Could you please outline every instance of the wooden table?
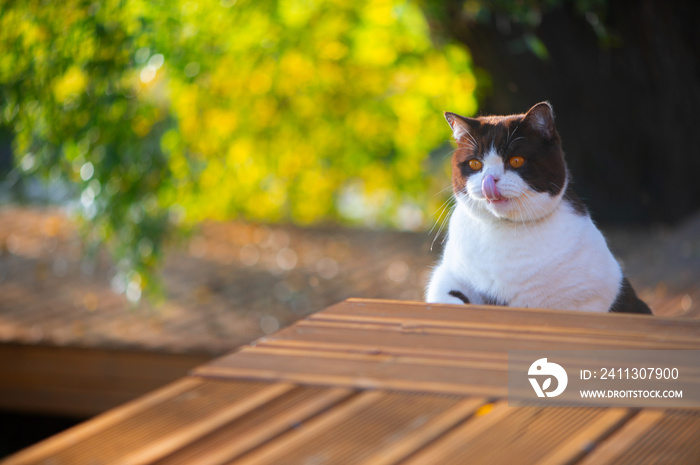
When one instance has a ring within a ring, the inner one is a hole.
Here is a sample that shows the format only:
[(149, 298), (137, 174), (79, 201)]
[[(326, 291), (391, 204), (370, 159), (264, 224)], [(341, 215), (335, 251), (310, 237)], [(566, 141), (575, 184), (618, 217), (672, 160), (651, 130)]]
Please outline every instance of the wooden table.
[(355, 463), (388, 464), (643, 464), (700, 464), (700, 409), (574, 408), (515, 408), (507, 406), (507, 350), (541, 349), (700, 349), (700, 320), (607, 314), (603, 315), (500, 307), (430, 305), (419, 303), (354, 299), (335, 305), (289, 327), (197, 369), (190, 376), (93, 419), (10, 457), (4, 464), (177, 463), (294, 464)]

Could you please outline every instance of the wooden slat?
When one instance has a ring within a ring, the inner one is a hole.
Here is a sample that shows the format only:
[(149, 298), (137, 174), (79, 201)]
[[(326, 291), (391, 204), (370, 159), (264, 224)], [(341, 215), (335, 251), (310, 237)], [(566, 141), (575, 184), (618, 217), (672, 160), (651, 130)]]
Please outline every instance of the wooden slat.
[(601, 465), (614, 462), (614, 459), (625, 453), (625, 451), (637, 446), (641, 437), (648, 431), (653, 428), (664, 415), (664, 411), (660, 409), (644, 409), (635, 416), (622, 427), (610, 436), (581, 461), (579, 465)]
[(421, 324), (478, 325), (505, 325), (518, 328), (543, 330), (548, 328), (553, 332), (565, 331), (580, 334), (594, 333), (599, 334), (639, 333), (650, 337), (671, 341), (688, 339), (695, 342), (700, 335), (700, 320), (690, 318), (649, 316), (645, 315), (579, 312), (555, 310), (506, 307), (498, 306), (427, 304), (420, 302), (411, 302), (369, 299), (348, 299), (311, 316), (312, 319), (346, 318), (367, 321), (386, 319), (396, 321), (415, 320)]
[[(610, 340), (619, 339), (623, 344), (632, 342), (635, 337), (642, 336), (651, 342), (668, 344), (695, 343), (700, 335), (700, 321), (694, 320), (695, 324), (683, 325), (686, 333), (673, 337), (673, 327), (666, 332), (650, 332), (646, 329), (627, 328), (624, 321), (608, 321), (605, 329), (581, 327), (557, 326), (540, 319), (541, 315), (529, 313), (528, 324), (515, 324), (508, 319), (499, 322), (479, 321), (484, 312), (491, 311), (489, 307), (481, 306), (475, 307), (464, 307), (469, 309), (469, 314), (454, 320), (442, 320), (401, 317), (376, 317), (361, 315), (343, 315), (319, 313), (297, 324), (309, 327), (325, 327), (366, 328), (373, 326), (387, 330), (399, 331), (418, 334), (450, 334), (467, 336), (474, 334), (493, 337), (507, 337), (514, 334), (525, 338), (536, 335), (547, 341), (557, 342), (566, 338)], [(610, 314), (597, 315), (598, 318), (616, 317)], [(442, 308), (430, 313), (442, 314)], [(473, 318), (464, 320), (467, 315)], [(695, 331), (686, 331), (695, 327)], [(480, 313), (473, 313), (476, 308)]]
[[(289, 339), (281, 338), (269, 339), (257, 343), (252, 350), (293, 350), (304, 352), (317, 352), (320, 357), (322, 353), (334, 354), (362, 354), (374, 356), (378, 358), (429, 358), (435, 360), (454, 360), (471, 361), (493, 367), (497, 366), (504, 367), (507, 361), (507, 353), (500, 351), (485, 351), (481, 350), (463, 351), (456, 351), (449, 348), (440, 348), (452, 338), (441, 338), (441, 343), (432, 343), (429, 348), (424, 344), (411, 345), (409, 339), (401, 338), (400, 343), (390, 344), (386, 339), (375, 344), (346, 342), (342, 339), (343, 333), (339, 330), (337, 340), (332, 342), (319, 340)], [(239, 350), (251, 350), (247, 347)]]
[(603, 410), (599, 416), (582, 427), (567, 437), (559, 444), (555, 444), (553, 450), (547, 455), (539, 461), (539, 465), (557, 465), (566, 463), (570, 463), (582, 457), (591, 450), (597, 442), (603, 439), (623, 424), (633, 415), (633, 411), (616, 408), (609, 408)]
[(302, 427), (232, 463), (239, 464), (265, 464), (340, 463), (369, 463), (376, 464), (395, 463), (414, 452), (474, 412), (485, 401), (475, 398), (463, 399), (459, 397), (392, 393), (377, 391), (367, 391), (315, 419)]
[[(245, 400), (236, 402), (226, 401), (222, 402), (216, 410), (212, 410), (212, 414), (204, 418), (198, 418), (179, 428), (168, 425), (168, 431), (160, 438), (152, 438), (140, 447), (135, 447), (127, 453), (120, 456), (119, 461), (124, 464), (148, 464), (182, 447), (217, 429), (236, 418), (264, 404), (270, 400), (291, 390), (293, 386), (279, 383), (267, 386), (247, 396)], [(231, 385), (222, 387), (227, 395), (233, 390), (226, 388)], [(205, 399), (206, 407), (210, 407), (210, 399)], [(150, 428), (145, 431), (153, 430), (156, 428)]]
[(484, 405), (484, 400), (479, 398), (467, 398), (444, 413), (435, 417), (428, 423), (419, 429), (392, 443), (365, 459), (364, 463), (375, 465), (388, 465), (400, 462), (445, 433), (463, 421)]
[(280, 383), (268, 384), (245, 382), (223, 382), (186, 378), (185, 380), (125, 406), (111, 411), (104, 415), (65, 432), (9, 458), (5, 465), (40, 463), (50, 458), (54, 464), (104, 463), (139, 464), (148, 463), (163, 457), (275, 398), (291, 390), (293, 385)]
[(513, 408), (501, 401), (490, 411), (471, 419), (422, 450), (407, 461), (405, 465), (415, 465), (431, 463), (445, 465), (469, 463), (473, 465), (503, 463), (532, 464), (536, 463), (551, 464), (571, 463), (585, 453), (588, 447), (607, 435), (631, 414), (630, 410), (617, 408), (600, 409), (588, 408)]
[(203, 465), (224, 463), (234, 459), (260, 445), (293, 428), (298, 428), (311, 417), (337, 404), (352, 395), (355, 391), (340, 388), (336, 389), (296, 387), (292, 390), (267, 403), (254, 411), (198, 440), (187, 445), (155, 463), (159, 465), (189, 464), (194, 463)]
[(442, 360), (426, 358), (400, 358), (361, 354), (342, 354), (313, 351), (280, 350), (259, 348), (255, 350), (245, 350), (198, 368), (194, 373), (200, 376), (234, 379), (238, 378), (271, 381), (284, 381), (315, 385), (347, 387), (365, 389), (388, 389), (482, 396), (507, 396), (507, 370), (503, 368), (484, 367), (457, 360)]
[(554, 334), (548, 331), (527, 331), (506, 324), (494, 325), (487, 329), (481, 328), (458, 328), (459, 321), (451, 325), (445, 322), (441, 327), (411, 326), (416, 320), (404, 320), (399, 323), (387, 325), (355, 322), (330, 322), (313, 320), (299, 322), (287, 329), (260, 341), (255, 345), (268, 345), (287, 340), (327, 343), (344, 343), (359, 346), (409, 347), (431, 350), (449, 350), (456, 353), (463, 353), (476, 350), (483, 352), (502, 352), (510, 350), (540, 350), (545, 343), (550, 350), (605, 349), (700, 349), (700, 332), (694, 340), (680, 340), (666, 341), (658, 340), (655, 334), (642, 335), (635, 333), (618, 334), (613, 336), (605, 334)]
[[(642, 338), (649, 344), (656, 346), (671, 345), (680, 349), (697, 347), (697, 340), (700, 335), (700, 321), (690, 326), (697, 334), (678, 335), (677, 337), (661, 332), (657, 333), (626, 328), (624, 322), (616, 321), (609, 322), (609, 329), (596, 329), (546, 325), (537, 318), (531, 318), (528, 325), (514, 325), (507, 320), (497, 323), (477, 321), (416, 319), (407, 318), (368, 317), (362, 316), (332, 315), (320, 315), (298, 323), (297, 325), (310, 328), (314, 327), (368, 329), (372, 328), (405, 333), (466, 336), (475, 335), (506, 339), (513, 336), (521, 340), (533, 339), (538, 337), (544, 342), (561, 343), (567, 340), (580, 344), (591, 343), (610, 345), (616, 344), (622, 347), (638, 347), (637, 339)], [(605, 318), (607, 314), (597, 316)]]
[(52, 437), (40, 443), (15, 454), (4, 461), (3, 465), (25, 464), (38, 463), (56, 455), (68, 448), (80, 444), (107, 429), (111, 428), (140, 411), (145, 410), (168, 399), (179, 395), (186, 391), (194, 389), (203, 384), (203, 381), (195, 378), (184, 378), (162, 388), (146, 396), (139, 398), (120, 407), (109, 411), (99, 416)]
[(664, 410), (645, 409), (624, 426), (612, 435), (582, 461), (581, 465), (597, 465), (616, 464), (623, 465), (670, 464), (700, 464), (700, 410)]

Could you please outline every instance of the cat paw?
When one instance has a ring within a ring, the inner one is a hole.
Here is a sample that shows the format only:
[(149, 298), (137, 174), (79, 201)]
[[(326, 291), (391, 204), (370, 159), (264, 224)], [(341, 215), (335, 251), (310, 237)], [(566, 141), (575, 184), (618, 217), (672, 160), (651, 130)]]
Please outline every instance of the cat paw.
[(448, 293), (450, 297), (453, 297), (460, 300), (458, 303), (464, 304), (466, 304), (470, 303), (470, 301), (466, 295), (460, 291), (456, 290), (452, 290)]
[(448, 304), (459, 305), (465, 305), (465, 302), (459, 298), (452, 296), (448, 295), (446, 296), (442, 296), (438, 298), (432, 299), (428, 299), (426, 303)]
[(458, 298), (449, 296), (445, 299), (444, 299), (442, 303), (457, 305), (462, 305), (462, 306), (468, 303)]

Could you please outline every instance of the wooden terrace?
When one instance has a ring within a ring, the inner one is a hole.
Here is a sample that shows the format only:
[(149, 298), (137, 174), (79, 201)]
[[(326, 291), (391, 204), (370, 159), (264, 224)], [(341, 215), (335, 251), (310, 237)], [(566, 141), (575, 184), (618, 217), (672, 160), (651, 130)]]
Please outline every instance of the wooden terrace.
[[(691, 319), (619, 315), (605, 315), (496, 307), (431, 305), (419, 303), (355, 299), (340, 303), (194, 370), (190, 375), (10, 457), (3, 465), (103, 463), (138, 464), (152, 463), (241, 464), (625, 464), (700, 464), (700, 409), (682, 409), (559, 407), (509, 407), (507, 403), (507, 351), (517, 349), (700, 349), (700, 321)], [(700, 378), (692, 382), (700, 390)]]

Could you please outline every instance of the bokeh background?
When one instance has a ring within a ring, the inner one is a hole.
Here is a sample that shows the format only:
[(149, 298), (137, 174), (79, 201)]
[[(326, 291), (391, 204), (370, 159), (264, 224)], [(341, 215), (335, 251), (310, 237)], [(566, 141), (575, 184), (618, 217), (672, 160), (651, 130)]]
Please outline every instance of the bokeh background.
[(210, 219), (310, 224), (327, 223), (421, 231), (433, 225), (449, 192), (446, 160), (450, 149), (441, 112), (508, 114), (523, 111), (542, 99), (553, 103), (576, 186), (600, 222), (644, 225), (678, 222), (699, 208), (700, 184), (693, 180), (700, 167), (696, 110), (699, 103), (697, 5), (690, 1), (391, 1), (118, 1), (75, 1), (56, 3), (29, 1), (4, 2), (0, 14), (0, 68), (3, 198), (16, 201), (39, 196), (67, 205), (83, 219), (82, 232), (90, 250), (106, 244), (118, 263), (120, 286), (135, 300), (158, 284), (152, 276), (166, 237)]
[(476, 110), (476, 81), (467, 49), (450, 38), (436, 44), (420, 6), (414, 2), (272, 1), (213, 1), (9, 3), (2, 12), (2, 113), (14, 152), (8, 184), (30, 174), (54, 183), (67, 183), (67, 196), (84, 220), (85, 236), (92, 244), (108, 244), (120, 263), (124, 286), (148, 288), (144, 275), (159, 254), (163, 240), (175, 227), (195, 225), (206, 219), (243, 218), (250, 221), (289, 222), (304, 225), (327, 222), (418, 230), (425, 227), (438, 199), (433, 194), (446, 178), (442, 156), (429, 154), (447, 143), (440, 110), (451, 107), (472, 115)]
[[(420, 300), (432, 261), (438, 258), (450, 205), (450, 133), (442, 111), (468, 115), (521, 113), (543, 99), (552, 102), (574, 184), (640, 293), (658, 314), (696, 316), (700, 313), (700, 130), (700, 53), (700, 2), (639, 0), (276, 0), (68, 1), (0, 0), (0, 359), (34, 347), (62, 349), (68, 366), (82, 366), (76, 357), (102, 351), (194, 356), (185, 364), (210, 358), (347, 297), (376, 297)], [(84, 418), (163, 383), (177, 371), (126, 382), (118, 368), (103, 369), (98, 380), (91, 373), (33, 372), (33, 366), (11, 363), (0, 389), (0, 409)], [(0, 455), (18, 447), (17, 417), (2, 414)]]

